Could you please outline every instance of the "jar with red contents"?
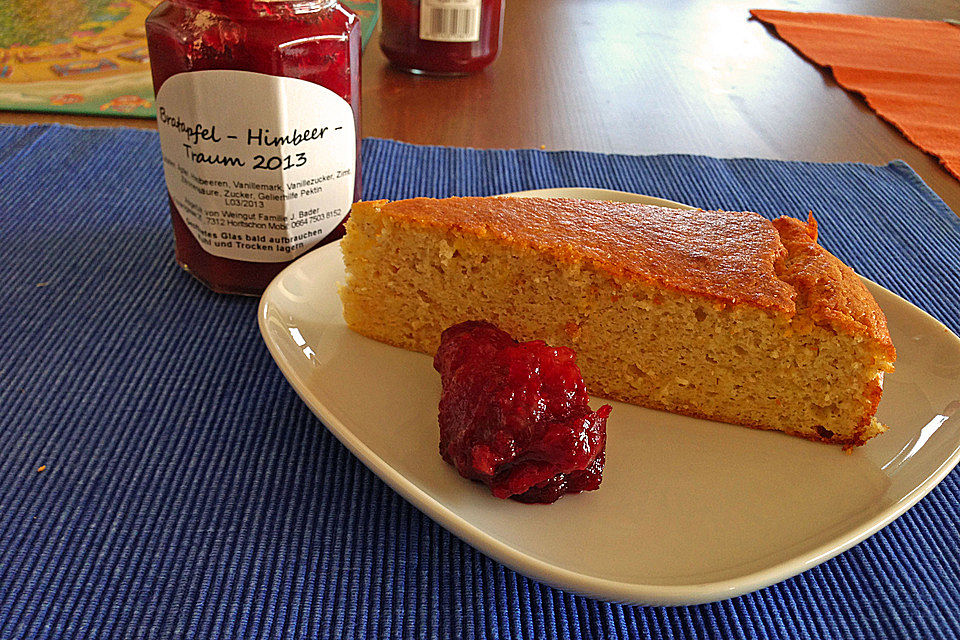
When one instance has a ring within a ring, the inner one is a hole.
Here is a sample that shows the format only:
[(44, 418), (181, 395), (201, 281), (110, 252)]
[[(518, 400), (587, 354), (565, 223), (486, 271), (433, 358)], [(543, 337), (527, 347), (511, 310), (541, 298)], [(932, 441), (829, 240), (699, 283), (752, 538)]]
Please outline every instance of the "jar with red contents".
[(359, 136), (361, 35), (359, 18), (335, 0), (168, 0), (160, 3), (147, 18), (146, 26), (156, 101), (164, 174), (168, 188), (178, 263), (214, 291), (258, 295), (281, 269), (306, 251), (341, 237), (346, 216), (360, 194)]
[(382, 16), (381, 48), (388, 59), (396, 66), (409, 72), (439, 75), (461, 75), (480, 71), (496, 59), (501, 43), (504, 0), (381, 0)]

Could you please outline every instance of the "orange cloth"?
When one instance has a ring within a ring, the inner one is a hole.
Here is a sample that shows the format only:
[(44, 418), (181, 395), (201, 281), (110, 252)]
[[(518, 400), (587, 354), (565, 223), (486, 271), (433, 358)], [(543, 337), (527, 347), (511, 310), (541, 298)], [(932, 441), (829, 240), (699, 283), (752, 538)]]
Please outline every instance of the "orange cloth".
[(774, 27), (780, 37), (813, 62), (831, 69), (837, 82), (846, 89), (862, 94), (869, 106), (880, 116), (894, 125), (914, 144), (937, 157), (949, 172), (960, 180), (960, 28), (947, 22), (818, 13), (800, 13), (772, 10), (752, 10), (751, 14), (759, 20)]

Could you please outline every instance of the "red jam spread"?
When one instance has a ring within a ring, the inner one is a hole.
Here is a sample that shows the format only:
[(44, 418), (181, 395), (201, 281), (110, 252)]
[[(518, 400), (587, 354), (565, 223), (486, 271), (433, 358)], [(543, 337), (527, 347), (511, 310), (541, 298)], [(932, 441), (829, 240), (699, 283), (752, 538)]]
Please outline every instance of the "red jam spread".
[(488, 484), (494, 496), (532, 503), (552, 503), (565, 494), (599, 489), (604, 462), (607, 418), (612, 408), (608, 404), (593, 412), (588, 405), (588, 395), (572, 349), (548, 346), (542, 340), (519, 343), (490, 323), (473, 321), (457, 324), (444, 331), (433, 365), (441, 374), (442, 390), (439, 408), (440, 454), (465, 477)]
[[(382, 16), (381, 48), (388, 59), (399, 68), (417, 73), (448, 75), (461, 75), (479, 71), (494, 61), (500, 49), (504, 0), (478, 0), (457, 4), (423, 0), (381, 0)], [(422, 24), (421, 17), (426, 17), (426, 22)]]
[[(333, 0), (322, 0), (311, 2), (288, 0), (169, 0), (159, 4), (146, 21), (150, 59), (154, 88), (158, 93), (168, 78), (180, 73), (211, 70), (237, 70), (300, 79), (323, 86), (349, 102), (359, 123), (360, 93), (360, 22), (356, 15)], [(280, 262), (258, 262), (221, 257), (207, 252), (194, 236), (171, 199), (170, 203), (178, 263), (215, 291), (256, 295), (292, 260)], [(342, 222), (318, 244), (324, 244), (342, 237), (344, 231)], [(356, 158), (354, 200), (361, 196), (359, 153)], [(242, 100), (242, 96), (227, 96), (230, 101)], [(359, 150), (359, 124), (356, 145)]]

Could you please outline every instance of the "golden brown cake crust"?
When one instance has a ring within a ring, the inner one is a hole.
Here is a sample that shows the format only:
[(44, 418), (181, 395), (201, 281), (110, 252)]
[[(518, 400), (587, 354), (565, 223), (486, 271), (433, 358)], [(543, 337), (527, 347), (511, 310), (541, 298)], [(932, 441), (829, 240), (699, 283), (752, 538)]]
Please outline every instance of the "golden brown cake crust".
[(882, 372), (891, 371), (895, 355), (883, 314), (856, 274), (816, 244), (816, 223), (783, 218), (771, 223), (753, 213), (687, 211), (609, 202), (459, 198), (355, 203), (342, 246), (348, 280), (340, 290), (346, 322), (358, 333), (404, 348), (432, 353), (443, 329), (463, 320), (480, 319), (496, 322), (522, 339), (540, 339), (577, 349), (579, 366), (593, 393), (656, 409), (785, 432), (809, 439), (856, 447), (886, 429), (874, 418), (882, 392)]
[(811, 214), (807, 223), (793, 218), (781, 217), (772, 222), (788, 252), (778, 275), (797, 292), (795, 300), (798, 314), (809, 318), (817, 324), (850, 334), (858, 334), (876, 341), (892, 362), (896, 355), (884, 315), (875, 300), (852, 269), (817, 244), (817, 225)]
[(638, 279), (669, 289), (713, 298), (725, 303), (749, 305), (792, 314), (795, 309), (792, 288), (776, 276), (776, 265), (786, 254), (772, 223), (754, 213), (672, 209), (633, 203), (597, 202), (566, 199), (458, 198), (438, 200), (421, 198), (379, 204), (396, 221), (485, 237), (495, 237), (520, 249), (528, 248), (547, 253), (565, 264), (587, 261), (616, 276)]

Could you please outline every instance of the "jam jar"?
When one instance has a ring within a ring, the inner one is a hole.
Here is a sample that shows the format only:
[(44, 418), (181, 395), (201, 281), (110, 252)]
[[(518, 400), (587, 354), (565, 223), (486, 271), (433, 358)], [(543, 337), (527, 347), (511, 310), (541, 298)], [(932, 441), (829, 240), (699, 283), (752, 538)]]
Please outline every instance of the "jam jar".
[(380, 46), (387, 58), (396, 66), (409, 72), (439, 75), (462, 75), (476, 72), (486, 67), (497, 57), (501, 43), (504, 0), (381, 0), (382, 20)]
[(335, 0), (166, 0), (155, 7), (146, 21), (164, 173), (168, 191), (178, 264), (217, 292), (257, 295), (290, 262), (308, 250), (342, 237), (346, 215), (360, 193), (359, 135), (361, 34), (359, 17)]

